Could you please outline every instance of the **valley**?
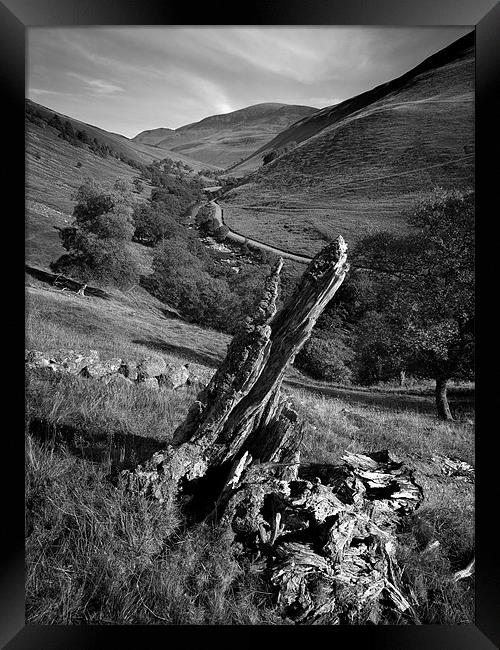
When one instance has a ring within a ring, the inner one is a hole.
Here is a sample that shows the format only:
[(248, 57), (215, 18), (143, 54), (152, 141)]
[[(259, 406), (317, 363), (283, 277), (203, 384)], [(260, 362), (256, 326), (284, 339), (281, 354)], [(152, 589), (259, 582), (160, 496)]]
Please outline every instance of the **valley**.
[[(130, 139), (26, 100), (25, 266), (26, 335), (26, 618), (32, 624), (161, 624), (232, 625), (293, 624), (297, 607), (319, 612), (318, 623), (384, 622), (390, 624), (469, 624), (474, 618), (474, 583), (452, 577), (474, 556), (474, 233), (474, 32), (469, 33), (395, 78), (334, 104), (339, 77), (334, 65), (323, 95), (332, 99), (324, 108), (278, 101), (256, 103), (170, 129), (159, 108), (152, 125)], [(362, 536), (339, 542), (361, 503), (349, 498), (353, 481), (338, 469), (346, 457), (361, 455), (371, 471), (389, 449), (375, 497), (360, 515)], [(207, 69), (192, 79), (182, 66), (166, 87), (165, 102), (178, 91), (190, 109), (197, 91), (208, 114), (234, 105), (221, 91), (223, 84), (203, 85), (216, 53), (208, 36)], [(322, 591), (311, 578), (291, 608), (276, 599), (267, 572), (278, 560), (302, 580), (316, 563), (327, 576), (330, 604), (346, 606), (339, 616), (321, 607)], [(224, 531), (213, 524), (248, 472), (252, 480), (238, 505), (250, 503), (255, 481), (264, 513), (249, 536), (243, 516)], [(322, 57), (308, 59), (309, 69), (296, 65), (296, 43), (291, 43), (280, 60), (289, 84), (310, 84), (328, 68)], [(92, 102), (121, 101), (125, 81), (74, 75), (87, 89)], [(363, 562), (374, 579), (361, 596), (381, 598), (368, 617), (356, 599), (341, 600), (343, 574), (353, 589), (364, 583)], [(316, 519), (281, 506), (299, 483), (313, 496)], [(187, 366), (189, 380), (174, 386), (141, 369), (156, 365)], [(155, 41), (154, 66), (146, 66), (156, 92), (174, 66)], [(93, 375), (86, 366), (74, 372), (63, 360), (80, 356), (106, 363), (114, 372)], [(401, 522), (380, 545), (377, 536), (394, 515), (391, 489), (401, 500)], [(393, 581), (404, 584), (408, 599), (383, 616)], [(260, 59), (257, 74), (274, 84), (277, 61)], [(259, 472), (268, 466), (278, 479), (274, 492), (265, 493)], [(294, 470), (335, 472), (302, 481)], [(382, 504), (375, 536), (368, 526), (379, 499)], [(300, 547), (302, 562), (291, 562), (290, 549)], [(336, 551), (323, 557), (325, 537)], [(247, 533), (252, 554), (242, 554)], [(327, 517), (322, 494), (334, 509)], [(223, 73), (235, 65), (224, 56)], [(85, 56), (96, 67), (98, 56)]]

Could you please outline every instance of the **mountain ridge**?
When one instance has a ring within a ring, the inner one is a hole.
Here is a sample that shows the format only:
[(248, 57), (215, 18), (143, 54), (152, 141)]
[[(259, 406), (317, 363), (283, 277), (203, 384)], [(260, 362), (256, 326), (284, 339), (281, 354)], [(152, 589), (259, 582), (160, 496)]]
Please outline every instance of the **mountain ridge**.
[[(434, 187), (457, 188), (471, 187), (474, 183), (474, 36), (473, 31), (425, 60), (403, 75), (332, 107), (327, 107), (291, 126), (239, 164), (225, 171), (232, 176), (243, 175), (242, 183), (226, 194), (221, 202), (227, 225), (246, 236), (265, 241), (272, 245), (311, 256), (326, 242), (341, 233), (351, 243), (376, 230), (400, 231), (406, 229), (403, 214)], [(264, 154), (294, 143), (299, 144), (262, 166)]]
[(147, 142), (160, 149), (168, 149), (177, 153), (182, 153), (202, 162), (224, 167), (233, 164), (267, 142), (283, 129), (289, 126), (305, 116), (313, 114), (319, 110), (314, 107), (274, 102), (267, 102), (249, 106), (238, 110), (206, 117), (201, 120), (170, 130), (163, 127), (138, 133), (132, 140), (139, 143)]

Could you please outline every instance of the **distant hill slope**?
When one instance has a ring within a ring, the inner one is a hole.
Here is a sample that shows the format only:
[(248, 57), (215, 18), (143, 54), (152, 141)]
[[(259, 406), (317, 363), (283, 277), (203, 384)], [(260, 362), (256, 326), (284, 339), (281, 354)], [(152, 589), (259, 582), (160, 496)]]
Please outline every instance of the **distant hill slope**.
[(175, 133), (175, 129), (163, 128), (158, 128), (154, 129), (146, 130), (131, 139), (135, 142), (139, 144), (145, 144), (155, 146), (163, 139), (170, 135)]
[(313, 107), (275, 103), (262, 103), (225, 114), (211, 116), (197, 122), (172, 130), (163, 128), (144, 131), (133, 138), (133, 142), (151, 144), (157, 147), (186, 155), (202, 162), (224, 167), (234, 164), (269, 141), (278, 133), (298, 120), (315, 113), (319, 110)]
[[(57, 129), (49, 125), (45, 119), (52, 118), (55, 112), (27, 99), (27, 115), (32, 109), (31, 118), (26, 120), (26, 183), (25, 187), (26, 209), (26, 244), (25, 251), (26, 263), (45, 268), (64, 252), (56, 229), (64, 227), (71, 221), (74, 204), (72, 194), (88, 177), (111, 183), (120, 178), (131, 182), (140, 175), (140, 171), (125, 162), (130, 159), (133, 163), (149, 163), (154, 160), (168, 157), (182, 162), (198, 169), (206, 166), (181, 155), (132, 142), (123, 136), (111, 133), (58, 113), (57, 114), (63, 122), (68, 120), (76, 131), (85, 131), (91, 141), (94, 137), (100, 146), (107, 145), (114, 154), (101, 157), (86, 146), (77, 146), (61, 138)], [(150, 252), (138, 245), (133, 244), (142, 259), (145, 269), (150, 265)], [(149, 197), (151, 188), (144, 182), (144, 190), (135, 196), (141, 201)], [(36, 116), (37, 112), (45, 118), (40, 121)], [(117, 159), (116, 154), (122, 155), (124, 160)]]
[(101, 143), (108, 145), (115, 151), (137, 162), (147, 163), (167, 157), (173, 160), (183, 162), (191, 166), (193, 169), (198, 170), (204, 167), (210, 167), (210, 165), (202, 165), (196, 160), (192, 159), (184, 154), (166, 150), (166, 148), (158, 149), (148, 143), (136, 141), (119, 134), (113, 133), (92, 125), (86, 123), (53, 110), (26, 98), (26, 105), (32, 107), (43, 115), (50, 117), (55, 114), (59, 116), (63, 121), (69, 121), (75, 130), (85, 130), (91, 138), (95, 138)]
[[(124, 179), (130, 182), (140, 174), (137, 170), (114, 157), (103, 158), (84, 148), (78, 148), (58, 137), (54, 129), (27, 123), (26, 130), (25, 168), (26, 172), (25, 197), (26, 214), (25, 227), (25, 259), (28, 264), (47, 269), (49, 264), (65, 252), (61, 245), (57, 228), (63, 228), (71, 222), (74, 203), (72, 196), (75, 190), (89, 177), (106, 182), (113, 182), (118, 179)], [(149, 195), (150, 189), (146, 183), (143, 191), (144, 201)]]
[[(231, 191), (221, 203), (226, 209), (224, 215), (226, 223), (239, 232), (300, 253), (311, 254), (317, 251), (327, 239), (341, 233), (351, 242), (372, 230), (404, 228), (400, 212), (435, 185), (453, 187), (474, 184), (474, 34), (470, 33), (427, 59), (405, 75), (332, 107), (323, 109), (291, 126), (230, 171), (230, 175), (242, 175), (259, 168), (248, 176), (245, 183)], [(265, 153), (295, 141), (299, 146), (262, 167), (262, 157)]]

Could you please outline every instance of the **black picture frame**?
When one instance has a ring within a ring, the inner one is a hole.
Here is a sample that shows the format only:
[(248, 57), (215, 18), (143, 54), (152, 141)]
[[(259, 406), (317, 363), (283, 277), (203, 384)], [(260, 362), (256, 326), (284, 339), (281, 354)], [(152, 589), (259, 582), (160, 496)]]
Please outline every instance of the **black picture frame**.
[[(236, 13), (233, 3), (215, 1), (204, 6), (158, 0), (0, 0), (0, 35), (4, 120), (3, 142), (10, 136), (10, 143), (4, 148), (4, 190), (13, 200), (13, 206), (4, 215), (4, 250), (12, 251), (14, 255), (5, 292), (12, 293), (4, 304), (12, 338), (24, 331), (24, 309), (12, 310), (12, 305), (24, 293), (22, 288), (17, 289), (17, 265), (24, 256), (20, 249), (24, 209), (24, 158), (25, 32), (31, 26), (107, 25), (289, 25), (470, 26), (476, 33), (476, 187), (478, 258), (496, 261), (495, 240), (487, 243), (482, 234), (495, 218), (497, 177), (500, 64), (498, 37), (500, 33), (500, 5), (492, 0), (379, 0), (371, 2), (364, 0), (320, 0), (249, 3)], [(450, 626), (338, 626), (326, 630), (334, 644), (386, 649), (484, 650), (500, 646), (500, 614), (497, 541), (489, 522), (496, 519), (494, 492), (497, 457), (489, 452), (495, 433), (486, 422), (487, 406), (494, 390), (480, 376), (477, 382), (476, 489), (476, 616), (474, 625)], [(13, 370), (9, 375), (9, 411), (16, 414), (14, 427), (3, 426), (4, 465), (0, 474), (3, 481), (4, 539), (8, 546), (0, 558), (0, 644), (10, 650), (25, 648), (56, 649), (97, 648), (115, 646), (124, 641), (147, 647), (159, 641), (175, 643), (172, 633), (163, 626), (46, 626), (24, 625), (24, 491), (22, 461), (24, 451), (21, 419), (23, 396)], [(486, 349), (490, 364), (487, 325), (491, 323), (490, 314), (481, 319), (481, 294), (489, 300), (488, 287), (479, 280), (477, 319), (478, 360)], [(289, 627), (257, 627), (245, 631), (245, 640), (251, 642), (260, 631), (270, 643), (291, 633)], [(189, 634), (198, 631), (204, 635), (204, 643), (222, 641), (221, 634), (240, 635), (240, 630), (225, 626), (209, 629), (189, 628)], [(293, 634), (299, 644), (319, 633), (323, 635), (326, 628), (294, 626)], [(8, 368), (23, 367), (9, 336), (6, 353), (13, 355)], [(478, 279), (489, 277), (489, 269), (483, 277), (478, 263)], [(183, 635), (188, 632), (181, 626), (174, 629)], [(496, 154), (490, 164), (488, 153)], [(12, 470), (8, 477), (7, 464)]]

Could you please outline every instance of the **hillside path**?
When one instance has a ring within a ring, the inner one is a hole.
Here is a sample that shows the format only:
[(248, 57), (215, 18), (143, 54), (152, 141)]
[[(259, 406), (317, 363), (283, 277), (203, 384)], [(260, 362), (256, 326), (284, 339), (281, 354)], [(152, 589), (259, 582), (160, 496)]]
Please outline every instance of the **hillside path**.
[[(411, 394), (407, 392), (375, 390), (329, 385), (314, 380), (304, 376), (297, 377), (291, 376), (285, 376), (283, 383), (290, 388), (302, 390), (311, 393), (318, 393), (328, 397), (341, 399), (352, 405), (368, 406), (377, 408), (402, 411), (408, 411), (423, 414), (436, 415), (435, 399), (433, 394), (423, 395)], [(471, 409), (474, 404), (474, 396), (466, 394), (462, 395), (450, 393), (449, 400), (453, 407), (460, 406)]]

